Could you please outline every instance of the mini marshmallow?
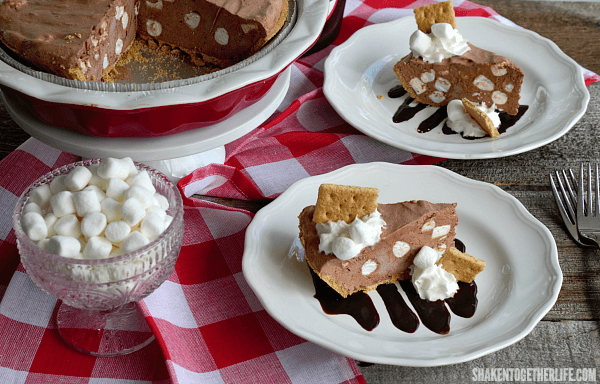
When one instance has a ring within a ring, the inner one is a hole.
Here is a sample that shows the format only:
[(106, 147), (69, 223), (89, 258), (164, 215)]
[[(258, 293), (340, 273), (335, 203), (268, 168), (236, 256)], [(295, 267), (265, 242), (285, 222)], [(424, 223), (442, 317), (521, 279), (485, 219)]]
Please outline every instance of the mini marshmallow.
[(137, 174), (138, 172), (138, 170), (133, 160), (129, 157), (125, 157), (120, 160), (124, 161), (127, 164), (129, 169), (129, 173), (128, 177), (130, 177)]
[(86, 167), (88, 168), (88, 169), (92, 175), (91, 179), (88, 181), (88, 185), (94, 185), (98, 186), (99, 182), (103, 179), (97, 174), (97, 170), (99, 166), (99, 164), (92, 164)]
[(89, 259), (101, 259), (109, 257), (112, 250), (112, 243), (104, 237), (93, 237), (89, 238), (86, 246), (83, 251), (84, 258)]
[(45, 238), (41, 240), (37, 243), (37, 246), (41, 249), (45, 251), (47, 251), (49, 240), (48, 238)]
[(116, 200), (121, 200), (124, 192), (128, 190), (130, 186), (125, 181), (118, 178), (109, 179), (106, 191), (106, 196), (112, 198)]
[(96, 194), (93, 190), (88, 190), (86, 191), (81, 191), (73, 193), (73, 199), (76, 209), (78, 216), (83, 217), (87, 214), (91, 212), (101, 212), (101, 205)]
[(145, 210), (152, 206), (155, 200), (153, 193), (148, 190), (144, 187), (140, 185), (133, 185), (122, 195), (125, 200), (132, 197), (136, 198), (140, 203)]
[(121, 219), (120, 208), (121, 210), (121, 203), (109, 197), (101, 201), (101, 212), (104, 213), (109, 223)]
[(49, 239), (47, 246), (47, 251), (54, 254), (66, 257), (78, 258), (82, 257), (79, 254), (81, 247), (80, 242), (76, 238), (69, 236), (54, 236)]
[(146, 210), (147, 215), (148, 213), (156, 210), (157, 211), (165, 211), (157, 204), (156, 200), (154, 200), (154, 204), (149, 207)]
[(21, 220), (21, 224), (24, 231), (27, 236), (33, 241), (39, 241), (45, 238), (48, 234), (48, 229), (42, 216), (42, 215), (36, 212), (27, 212), (22, 216)]
[(134, 231), (126, 237), (123, 241), (121, 245), (121, 249), (126, 253), (134, 251), (141, 248), (146, 245), (151, 241), (145, 237), (138, 231)]
[(154, 197), (160, 208), (166, 211), (169, 207), (169, 203), (167, 198), (159, 193), (156, 193), (155, 192)]
[(95, 283), (107, 283), (111, 281), (110, 275), (108, 269), (109, 268), (100, 268), (96, 267), (90, 271), (90, 273), (91, 281)]
[(140, 233), (150, 240), (154, 240), (163, 232), (165, 228), (165, 224), (166, 212), (157, 209), (147, 213), (145, 217), (142, 221), (140, 227)]
[[(120, 280), (122, 280), (138, 275), (144, 271), (144, 261), (140, 260), (133, 260), (122, 266), (122, 267), (115, 271), (115, 277)], [(126, 284), (130, 285), (131, 283)], [(123, 288), (126, 289), (128, 288)]]
[(50, 237), (57, 233), (56, 232), (53, 227), (56, 222), (58, 219), (54, 213), (50, 212), (44, 216), (44, 220), (48, 229), (48, 234), (46, 235)]
[(87, 167), (83, 166), (77, 166), (70, 171), (63, 180), (64, 185), (70, 190), (74, 192), (76, 191), (80, 191), (89, 184), (88, 183), (92, 177), (92, 173)]
[(24, 214), (30, 212), (36, 212), (40, 214), (41, 216), (43, 213), (43, 212), (39, 205), (33, 202), (32, 202), (25, 204), (25, 206), (23, 207), (22, 214)]
[(68, 189), (64, 183), (63, 180), (65, 179), (66, 175), (61, 175), (54, 177), (50, 183), (50, 187), (52, 194), (56, 195), (60, 192), (64, 191), (68, 191)]
[(90, 212), (84, 216), (81, 222), (81, 231), (86, 238), (89, 238), (99, 236), (105, 229), (107, 225), (107, 218), (103, 213), (99, 212)]
[(81, 235), (81, 227), (78, 219), (75, 214), (70, 214), (62, 217), (57, 220), (53, 227), (57, 234), (61, 236), (70, 236), (78, 239)]
[(72, 192), (68, 191), (62, 191), (50, 197), (50, 203), (52, 207), (54, 214), (59, 218), (66, 215), (75, 213), (76, 209), (75, 204), (73, 200), (73, 196)]
[(174, 218), (171, 216), (167, 214), (165, 218), (165, 224), (164, 226), (165, 230), (169, 227)]
[(156, 190), (153, 184), (150, 176), (146, 170), (143, 170), (133, 176), (128, 178), (126, 181), (130, 186), (138, 185), (143, 187), (150, 191), (154, 194)]
[(107, 188), (108, 190), (109, 179), (100, 178), (94, 185), (98, 186), (103, 192), (106, 192)]
[[(146, 170), (139, 172), (131, 158), (126, 157), (122, 159), (105, 159), (99, 164), (75, 167), (66, 175), (55, 176), (51, 182), (36, 188), (30, 192), (28, 204), (23, 208), (21, 219), (23, 227), (41, 249), (58, 255), (81, 259), (98, 259), (118, 256), (141, 248), (160, 235), (173, 219), (165, 212), (169, 206), (168, 199), (156, 191), (149, 173)], [(46, 235), (42, 237), (45, 228)]]
[(115, 178), (119, 179), (124, 180), (129, 176), (130, 167), (129, 162), (121, 159), (110, 158), (110, 157), (101, 161), (97, 170), (97, 174), (102, 178), (108, 179)]
[(97, 196), (99, 201), (101, 202), (107, 197), (105, 193), (101, 188), (96, 185), (89, 185), (82, 190), (85, 191), (91, 190), (95, 192)]
[(105, 235), (108, 240), (114, 243), (119, 243), (125, 239), (131, 232), (131, 228), (125, 221), (119, 220), (120, 221), (115, 221), (108, 224), (105, 229)]
[(144, 208), (138, 200), (134, 197), (131, 197), (125, 200), (121, 206), (120, 213), (124, 221), (126, 221), (130, 226), (134, 226), (140, 222), (145, 216), (146, 212)]
[(37, 187), (30, 192), (29, 197), (29, 201), (37, 204), (40, 208), (44, 209), (49, 202), (52, 195), (52, 192), (48, 184), (44, 184), (38, 187)]

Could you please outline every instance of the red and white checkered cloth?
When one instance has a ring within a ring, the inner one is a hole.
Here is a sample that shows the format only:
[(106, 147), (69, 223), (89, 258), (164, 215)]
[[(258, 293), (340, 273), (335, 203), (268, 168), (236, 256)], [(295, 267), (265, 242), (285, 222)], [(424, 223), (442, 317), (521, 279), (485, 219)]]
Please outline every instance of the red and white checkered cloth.
[[(440, 159), (410, 153), (385, 145), (358, 132), (340, 118), (326, 100), (321, 89), (323, 81), (323, 64), (332, 47), (297, 61), (293, 66), (290, 89), (283, 103), (265, 125), (226, 146), (227, 158), (224, 165), (212, 165), (199, 169), (179, 182), (185, 205), (185, 230), (184, 243), (174, 273), (161, 287), (140, 303), (157, 340), (142, 350), (123, 357), (97, 358), (80, 354), (62, 343), (56, 331), (54, 316), (60, 303), (54, 298), (42, 292), (28, 277), (19, 260), (11, 218), (17, 198), (30, 183), (53, 168), (78, 160), (75, 156), (56, 150), (31, 138), (0, 163), (0, 335), (0, 383), (62, 382), (67, 383), (359, 383), (365, 382), (355, 362), (301, 339), (283, 328), (266, 313), (244, 279), (241, 267), (245, 230), (254, 215), (246, 211), (225, 207), (190, 197), (195, 193), (252, 200), (276, 197), (295, 181), (308, 176), (324, 173), (349, 164), (376, 161), (409, 164), (432, 164)], [(363, 26), (412, 15), (412, 9), (431, 1), (347, 0), (341, 33), (334, 44), (338, 45)], [(489, 8), (454, 0), (457, 15), (492, 17), (504, 23), (513, 24)], [(597, 75), (586, 70), (586, 85), (599, 80)]]

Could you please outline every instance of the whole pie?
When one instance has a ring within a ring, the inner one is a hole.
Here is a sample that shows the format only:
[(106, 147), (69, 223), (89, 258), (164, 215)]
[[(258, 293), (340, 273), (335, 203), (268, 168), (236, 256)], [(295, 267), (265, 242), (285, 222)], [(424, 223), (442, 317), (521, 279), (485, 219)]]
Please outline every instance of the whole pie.
[(288, 0), (55, 0), (0, 0), (0, 41), (20, 59), (34, 67), (70, 79), (86, 81), (101, 81), (108, 73), (137, 36), (150, 46), (175, 52), (185, 52), (195, 64), (201, 65), (208, 63), (222, 68), (238, 62), (257, 52), (284, 24), (288, 11)]

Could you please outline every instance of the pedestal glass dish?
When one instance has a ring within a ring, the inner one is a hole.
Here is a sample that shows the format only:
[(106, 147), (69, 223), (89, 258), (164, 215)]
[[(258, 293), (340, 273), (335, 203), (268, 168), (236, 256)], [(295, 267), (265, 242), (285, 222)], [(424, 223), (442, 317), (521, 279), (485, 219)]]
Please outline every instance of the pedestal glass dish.
[(56, 316), (56, 324), (61, 338), (70, 345), (81, 352), (96, 356), (116, 356), (134, 352), (149, 344), (155, 338), (139, 309), (138, 302), (153, 292), (172, 274), (182, 245), (184, 229), (182, 197), (174, 184), (163, 174), (142, 164), (136, 163), (137, 170), (147, 170), (157, 191), (169, 200), (168, 214), (173, 217), (172, 222), (159, 237), (138, 250), (111, 258), (92, 260), (70, 258), (56, 255), (43, 250), (27, 237), (21, 225), (22, 210), (29, 199), (29, 193), (38, 186), (49, 183), (57, 176), (66, 174), (76, 166), (100, 163), (100, 158), (70, 164), (54, 170), (38, 179), (20, 196), (13, 213), (13, 223), (22, 264), (33, 282), (44, 291), (62, 301)]

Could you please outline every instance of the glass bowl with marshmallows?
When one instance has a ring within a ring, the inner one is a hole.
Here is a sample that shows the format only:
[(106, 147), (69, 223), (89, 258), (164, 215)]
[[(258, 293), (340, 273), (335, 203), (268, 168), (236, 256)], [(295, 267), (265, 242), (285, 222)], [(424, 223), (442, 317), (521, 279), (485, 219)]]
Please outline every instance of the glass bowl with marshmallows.
[(33, 282), (44, 291), (62, 301), (56, 317), (58, 331), (62, 338), (79, 351), (96, 356), (115, 356), (133, 352), (150, 343), (154, 337), (136, 303), (157, 289), (172, 273), (182, 245), (184, 227), (182, 198), (177, 188), (165, 175), (130, 158), (107, 158), (81, 161), (58, 168), (36, 180), (19, 198), (13, 214), (13, 223), (22, 264)]

